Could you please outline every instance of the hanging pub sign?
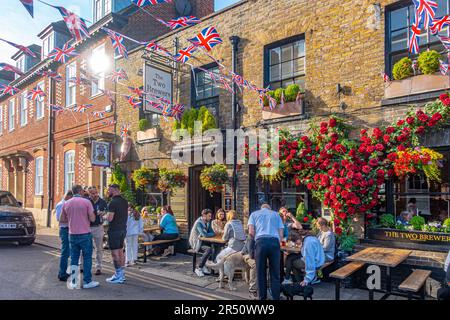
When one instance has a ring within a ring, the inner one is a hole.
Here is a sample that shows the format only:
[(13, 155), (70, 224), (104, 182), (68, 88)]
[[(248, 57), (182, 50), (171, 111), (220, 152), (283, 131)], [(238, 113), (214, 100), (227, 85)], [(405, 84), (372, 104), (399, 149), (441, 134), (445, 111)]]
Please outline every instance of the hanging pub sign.
[(163, 70), (147, 63), (144, 66), (144, 112), (150, 112), (157, 113), (161, 114), (163, 111), (154, 105), (168, 104), (172, 104), (173, 100), (172, 97), (173, 93), (172, 82), (173, 80), (171, 72)]
[(111, 144), (109, 142), (97, 141), (92, 141), (91, 148), (91, 164), (94, 166), (107, 167), (111, 166), (110, 165)]

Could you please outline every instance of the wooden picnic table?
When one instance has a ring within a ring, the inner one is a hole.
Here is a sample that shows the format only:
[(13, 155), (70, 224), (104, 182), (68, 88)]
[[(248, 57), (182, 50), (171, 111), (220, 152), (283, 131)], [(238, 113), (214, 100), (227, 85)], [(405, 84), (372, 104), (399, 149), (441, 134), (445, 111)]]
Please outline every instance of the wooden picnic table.
[[(359, 262), (367, 264), (383, 266), (386, 267), (386, 289), (385, 294), (380, 300), (384, 300), (392, 294), (392, 285), (391, 268), (395, 268), (406, 260), (412, 252), (412, 250), (398, 249), (391, 248), (373, 247), (369, 247), (351, 256), (346, 258), (346, 260), (355, 262)], [(370, 296), (373, 300), (373, 290), (370, 290)]]
[(215, 244), (224, 245), (228, 242), (222, 239), (222, 235), (217, 235), (213, 237), (199, 237), (199, 241), (200, 240), (204, 242), (211, 243)]
[(158, 231), (160, 231), (160, 229), (159, 225), (155, 225), (145, 228), (144, 229), (144, 233), (150, 233)]
[[(211, 244), (212, 252), (211, 256), (211, 260), (215, 261), (214, 260), (216, 257), (220, 248), (225, 246), (227, 242), (228, 241), (223, 240), (222, 238), (222, 234), (218, 234), (220, 235), (216, 235), (213, 237), (199, 237), (199, 240), (205, 243)], [(196, 263), (196, 254), (194, 254), (193, 257), (193, 264), (195, 267)], [(212, 275), (214, 275), (214, 270), (210, 270), (212, 271)]]
[(297, 246), (283, 246), (279, 248), (282, 250), (280, 251), (282, 251), (289, 254), (294, 253), (295, 253), (299, 254), (301, 251), (301, 247)]

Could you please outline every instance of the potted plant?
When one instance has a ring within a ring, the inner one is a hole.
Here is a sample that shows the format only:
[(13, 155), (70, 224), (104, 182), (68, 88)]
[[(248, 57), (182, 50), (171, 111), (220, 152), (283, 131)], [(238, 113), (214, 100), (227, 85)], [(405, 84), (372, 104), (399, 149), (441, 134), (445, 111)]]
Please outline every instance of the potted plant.
[(416, 216), (412, 217), (409, 223), (413, 228), (413, 230), (419, 231), (423, 229), (423, 227), (426, 223), (425, 219), (423, 217), (419, 216)]
[(163, 192), (167, 193), (171, 191), (176, 188), (183, 188), (187, 182), (187, 178), (182, 170), (178, 169), (167, 169), (163, 168), (159, 169), (159, 173), (158, 188)]
[(151, 128), (150, 122), (146, 119), (141, 119), (139, 122), (138, 126), (139, 130), (137, 133), (137, 141), (139, 142), (147, 140), (156, 139), (159, 137), (160, 133), (159, 128), (158, 126), (152, 127)]
[(142, 188), (142, 189), (149, 185), (153, 183), (155, 183), (157, 174), (154, 170), (146, 167), (141, 167), (143, 168), (138, 169), (133, 172), (132, 178), (137, 188)]
[(390, 214), (384, 214), (380, 216), (380, 225), (384, 228), (394, 228), (396, 225), (395, 219), (394, 215)]
[(200, 180), (202, 187), (210, 192), (211, 196), (215, 192), (222, 192), (223, 188), (225, 184), (229, 184), (229, 177), (226, 166), (222, 164), (217, 164), (210, 166), (203, 169), (200, 175)]
[[(264, 96), (263, 102), (264, 106), (262, 113), (263, 119), (271, 119), (283, 117), (293, 115), (303, 114), (304, 113), (302, 101), (304, 97), (304, 91), (296, 84), (292, 84), (285, 88), (279, 88), (275, 90), (267, 92), (267, 95), (276, 101), (277, 107), (271, 110), (269, 107), (269, 100), (267, 96)], [(284, 97), (284, 107), (279, 107), (282, 101), (282, 97)]]
[(314, 220), (314, 216), (310, 213), (307, 212), (304, 202), (300, 202), (297, 208), (296, 213), (296, 218), (302, 225), (303, 229), (308, 230), (310, 230)]

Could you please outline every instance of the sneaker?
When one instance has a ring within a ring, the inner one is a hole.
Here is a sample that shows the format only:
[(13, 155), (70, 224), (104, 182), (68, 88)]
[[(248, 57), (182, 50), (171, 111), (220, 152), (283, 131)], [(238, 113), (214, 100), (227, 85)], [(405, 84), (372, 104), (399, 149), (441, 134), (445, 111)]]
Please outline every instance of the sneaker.
[(61, 276), (58, 275), (58, 279), (63, 282), (66, 282), (67, 280), (70, 276), (70, 275), (66, 273), (65, 275)]
[(210, 275), (211, 273), (210, 269), (208, 267), (204, 266), (202, 269), (202, 273), (205, 275)]
[(113, 276), (109, 278), (106, 279), (107, 283), (108, 282), (114, 281), (120, 278), (115, 274), (113, 274)]
[(105, 280), (108, 281), (106, 282), (113, 284), (121, 284), (125, 282), (126, 280), (124, 276), (122, 277), (114, 277), (114, 276)]
[(91, 281), (90, 283), (84, 283), (83, 285), (83, 289), (87, 289), (94, 288), (99, 286), (99, 283), (95, 281)]
[(203, 277), (204, 275), (204, 274), (201, 269), (197, 268), (196, 267), (195, 272), (198, 277)]
[(311, 285), (317, 284), (321, 283), (320, 278), (319, 280), (316, 276), (313, 281), (312, 280)]
[(100, 269), (97, 269), (95, 273), (96, 276), (97, 274), (97, 276), (102, 274)]
[(293, 282), (291, 278), (285, 278), (283, 282), (282, 281), (282, 285), (286, 285), (293, 284)]

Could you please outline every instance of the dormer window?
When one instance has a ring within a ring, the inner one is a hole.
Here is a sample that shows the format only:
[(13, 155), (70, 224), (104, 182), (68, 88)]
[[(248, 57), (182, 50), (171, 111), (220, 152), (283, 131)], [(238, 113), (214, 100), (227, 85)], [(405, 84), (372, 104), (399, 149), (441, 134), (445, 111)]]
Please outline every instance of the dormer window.
[(112, 12), (112, 0), (94, 0), (93, 6), (94, 10), (93, 15), (94, 19), (94, 23), (100, 20), (107, 15)]
[(53, 32), (43, 39), (42, 54), (42, 60), (45, 60), (48, 56), (49, 53), (54, 49), (55, 45), (55, 37)]

